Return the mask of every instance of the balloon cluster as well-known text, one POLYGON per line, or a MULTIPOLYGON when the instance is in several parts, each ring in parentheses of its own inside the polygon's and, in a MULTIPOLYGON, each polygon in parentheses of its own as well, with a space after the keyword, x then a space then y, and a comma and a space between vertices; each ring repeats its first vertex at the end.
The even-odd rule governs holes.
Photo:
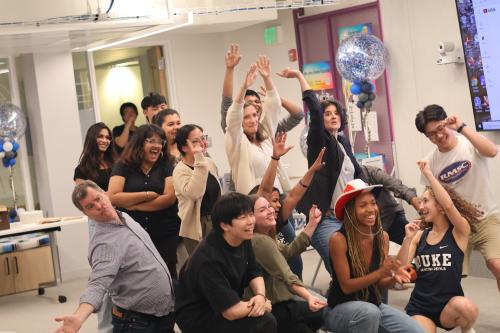
POLYGON ((376 96, 374 92, 374 86, 371 82, 364 80, 360 81, 356 81, 352 84, 350 88, 350 92, 358 97, 358 102, 357 100, 356 106, 361 109, 365 108, 366 109, 370 109, 372 106, 374 99, 375 101, 376 96))
POLYGON ((3 167, 8 168, 14 166, 16 163, 17 152, 19 148, 19 144, 14 140, 11 141, 8 137, 4 139, 0 138, 0 157, 2 161, 3 167))
POLYGON ((387 52, 382 42, 375 36, 363 33, 356 33, 343 40, 339 46, 336 56, 336 65, 339 72, 344 79, 352 82, 366 80, 374 80, 381 76, 386 67, 387 59, 387 52))
POLYGON ((0 105, 0 157, 5 168, 12 168, 16 163, 16 159, 19 145, 15 138, 19 138, 25 134, 26 126, 26 118, 18 106, 8 103, 0 105))

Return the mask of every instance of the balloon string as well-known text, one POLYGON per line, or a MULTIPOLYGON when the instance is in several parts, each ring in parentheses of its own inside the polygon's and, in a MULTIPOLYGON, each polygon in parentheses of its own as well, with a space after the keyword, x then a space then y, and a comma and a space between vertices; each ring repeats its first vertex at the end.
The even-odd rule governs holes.
POLYGON ((10 170, 9 181, 12 193, 14 209, 18 210, 17 209, 17 197, 15 189, 14 180, 14 173, 12 165, 11 167, 10 165, 9 170, 10 170))

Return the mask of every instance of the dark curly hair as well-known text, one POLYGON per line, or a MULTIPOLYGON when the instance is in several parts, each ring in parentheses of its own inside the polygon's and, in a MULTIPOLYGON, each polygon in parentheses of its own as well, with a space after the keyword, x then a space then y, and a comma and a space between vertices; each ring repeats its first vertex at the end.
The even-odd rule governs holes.
POLYGON ((334 105, 336 109, 340 116, 341 122, 338 132, 342 132, 347 124, 347 117, 345 109, 342 104, 338 101, 334 99, 328 99, 326 100, 321 101, 321 105, 323 112, 324 113, 326 109, 330 106, 334 105))
MULTIPOLYGON (((134 168, 140 168, 143 159, 144 151, 144 143, 146 139, 151 138, 156 135, 166 142, 166 138, 164 133, 162 129, 156 125, 150 124, 146 124, 139 127, 136 131, 134 135, 130 140, 126 146, 120 158, 120 162, 134 168)), ((167 145, 164 145, 161 150, 162 156, 160 160, 168 161, 172 159, 168 152, 167 145)))

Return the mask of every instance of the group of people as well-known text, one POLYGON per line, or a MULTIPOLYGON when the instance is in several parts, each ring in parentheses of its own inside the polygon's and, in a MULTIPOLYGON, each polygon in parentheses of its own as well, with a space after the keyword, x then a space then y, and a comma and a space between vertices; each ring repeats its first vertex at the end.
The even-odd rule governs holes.
POLYGON ((310 116, 307 157, 309 169, 293 187, 280 160, 292 148, 286 144, 287 132, 301 122, 304 116, 303 108, 279 96, 272 78, 269 60, 264 55, 251 65, 233 98, 233 74, 241 58, 238 45, 232 45, 225 56, 226 70, 224 78, 221 120, 233 191, 223 195, 217 167, 207 152, 207 138, 201 126, 193 124, 182 125, 179 112, 167 107, 163 97, 154 93, 145 97, 140 105, 149 124, 136 127, 137 107, 129 102, 119 109, 125 124, 112 130, 102 123, 95 124, 88 130, 79 164, 75 168, 73 202, 89 219, 89 260, 92 270, 88 285, 74 314, 55 318, 63 323, 57 332, 76 332, 92 312, 99 312, 99 326, 117 332, 174 332, 174 322, 184 332, 314 332, 321 328, 334 332, 435 332, 437 326, 448 330, 458 326, 470 333, 479 311, 472 301, 465 297, 460 283, 462 274, 467 275, 468 252, 475 246, 481 251, 500 288, 500 217, 489 179, 487 158, 496 156, 496 146, 453 115, 448 117, 442 107, 430 104, 416 115, 415 127, 437 146, 430 155, 417 163, 426 189, 420 199, 414 190, 379 169, 359 164, 343 131, 347 120, 343 105, 335 100, 320 101, 300 71, 286 68, 277 75, 298 81, 310 116), (332 278, 326 299, 308 289, 301 280, 302 266, 300 255, 310 244, 317 250, 332 278), (387 305, 387 288, 412 281, 410 272, 413 265, 417 273, 415 286, 404 313, 387 305), (392 195, 405 200, 420 213, 421 219, 410 222, 392 195), (307 225, 297 237, 291 216, 294 209, 307 215, 307 225), (190 256, 177 271, 177 248, 184 246, 190 256), (397 257, 388 254, 390 240, 402 245, 397 257), (258 75, 264 83, 259 92, 250 90, 258 75), (279 120, 281 107, 288 111, 288 116, 279 120))

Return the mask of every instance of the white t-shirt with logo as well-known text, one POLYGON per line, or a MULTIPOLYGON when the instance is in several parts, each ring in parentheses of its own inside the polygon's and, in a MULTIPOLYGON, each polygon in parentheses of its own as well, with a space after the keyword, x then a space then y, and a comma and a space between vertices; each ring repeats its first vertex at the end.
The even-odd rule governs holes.
MULTIPOLYGON (((430 169, 436 178, 443 184, 455 190, 467 201, 479 206, 478 208, 484 212, 483 218, 498 212, 498 207, 494 196, 492 192, 489 170, 487 163, 488 158, 481 155, 468 139, 461 135, 457 134, 458 143, 453 149, 447 152, 440 152, 437 148, 430 154, 426 158, 429 162, 430 169)), ((422 174, 421 180, 421 184, 428 185, 428 182, 422 174)))

